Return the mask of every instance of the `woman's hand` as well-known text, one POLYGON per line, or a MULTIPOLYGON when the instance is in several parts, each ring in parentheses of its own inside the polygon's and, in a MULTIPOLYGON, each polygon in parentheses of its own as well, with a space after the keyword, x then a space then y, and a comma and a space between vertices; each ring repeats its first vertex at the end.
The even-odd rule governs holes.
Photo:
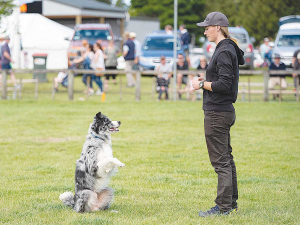
POLYGON ((192 87, 196 90, 200 89, 199 85, 200 83, 200 81, 205 80, 203 77, 198 77, 198 79, 193 79, 192 83, 192 87))

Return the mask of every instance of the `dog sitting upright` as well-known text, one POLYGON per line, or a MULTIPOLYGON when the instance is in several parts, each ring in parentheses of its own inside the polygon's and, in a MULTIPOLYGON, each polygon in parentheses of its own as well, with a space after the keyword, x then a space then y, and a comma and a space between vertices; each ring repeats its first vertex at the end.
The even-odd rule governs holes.
POLYGON ((110 177, 117 171, 117 167, 124 167, 125 165, 116 158, 113 157, 111 138, 111 133, 115 133, 119 131, 118 129, 121 123, 120 121, 111 121, 110 119, 99 112, 94 118, 93 122, 90 126, 88 132, 82 151, 80 158, 76 161, 75 178, 75 195, 70 192, 66 192, 60 195, 60 199, 64 204, 73 208, 77 212, 91 212, 100 210, 104 210, 108 208, 113 197, 113 190, 108 185, 110 177))

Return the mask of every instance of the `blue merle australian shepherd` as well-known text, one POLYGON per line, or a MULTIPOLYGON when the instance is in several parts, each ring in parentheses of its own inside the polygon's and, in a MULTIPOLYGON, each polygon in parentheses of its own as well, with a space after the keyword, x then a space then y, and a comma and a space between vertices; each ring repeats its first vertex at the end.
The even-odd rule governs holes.
POLYGON ((90 126, 88 132, 82 151, 80 158, 76 161, 75 178, 75 195, 70 192, 66 192, 60 195, 60 199, 64 204, 73 208, 77 212, 83 213, 84 212, 90 212, 107 209, 112 201, 113 195, 113 190, 108 185, 110 177, 117 171, 117 167, 124 167, 125 165, 116 158, 113 157, 111 138, 111 134, 119 131, 118 129, 121 123, 120 121, 111 121, 110 119, 99 112, 94 118, 93 122, 90 126))

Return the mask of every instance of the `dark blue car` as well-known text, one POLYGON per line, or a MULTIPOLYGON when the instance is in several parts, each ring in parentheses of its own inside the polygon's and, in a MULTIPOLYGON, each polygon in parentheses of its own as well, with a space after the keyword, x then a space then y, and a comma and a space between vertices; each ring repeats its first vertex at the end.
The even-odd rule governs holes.
MULTIPOLYGON (((142 54, 140 58, 140 68, 143 70, 154 70, 154 69, 160 62, 160 58, 163 54, 166 58, 166 62, 172 64, 173 64, 173 48, 174 36, 172 35, 167 35, 164 33, 154 33, 146 36, 142 46, 142 54)), ((185 55, 179 38, 177 38, 177 54, 181 53, 181 54, 185 55)))

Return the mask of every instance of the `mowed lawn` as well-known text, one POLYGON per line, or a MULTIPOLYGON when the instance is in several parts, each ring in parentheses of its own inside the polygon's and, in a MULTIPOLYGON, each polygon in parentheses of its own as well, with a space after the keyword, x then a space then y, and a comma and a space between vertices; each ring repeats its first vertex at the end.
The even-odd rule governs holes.
POLYGON ((117 93, 112 98, 108 92, 106 102, 101 102, 99 96, 93 96, 87 101, 78 101, 81 91, 76 92, 74 103, 67 100, 67 93, 64 89, 56 95, 56 101, 51 101, 51 90, 44 90, 37 101, 25 95, 21 101, 16 100, 0 101, 0 215, 0 224, 169 224, 299 224, 300 188, 300 107, 295 101, 273 102, 265 103, 260 101, 248 103, 239 101, 235 104, 237 120, 231 131, 233 151, 237 167, 239 195, 239 212, 226 217, 222 216, 206 218, 198 218, 198 210, 206 210, 213 206, 216 194, 217 176, 210 164, 205 141, 203 125, 202 101, 191 102, 185 101, 171 102, 151 100, 151 86, 145 99, 138 103, 133 101, 133 96, 128 96, 120 101, 117 93), (74 177, 75 161, 79 158, 88 128, 95 114, 100 111, 114 120, 120 120, 122 124, 119 133, 112 135, 114 156, 127 165, 111 179, 110 185, 115 191, 114 201, 108 210, 94 213, 78 214, 60 202, 59 195, 66 191, 74 191, 74 177))

